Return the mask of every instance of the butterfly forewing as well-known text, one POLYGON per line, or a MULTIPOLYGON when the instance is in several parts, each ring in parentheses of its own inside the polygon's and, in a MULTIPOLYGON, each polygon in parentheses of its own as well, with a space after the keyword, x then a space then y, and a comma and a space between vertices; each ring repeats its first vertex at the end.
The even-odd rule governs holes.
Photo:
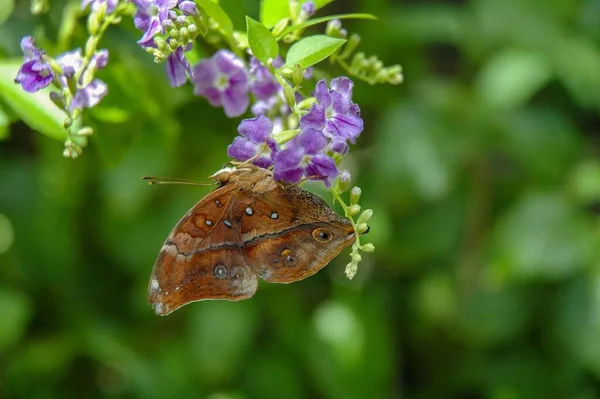
POLYGON ((246 262, 246 257, 241 248, 239 231, 233 228, 230 212, 237 193, 233 187, 227 185, 214 191, 202 200, 180 220, 165 242, 156 261, 149 286, 148 299, 158 314, 165 315, 190 302, 206 299, 217 299, 240 300, 252 296, 256 290, 257 280, 246 262))

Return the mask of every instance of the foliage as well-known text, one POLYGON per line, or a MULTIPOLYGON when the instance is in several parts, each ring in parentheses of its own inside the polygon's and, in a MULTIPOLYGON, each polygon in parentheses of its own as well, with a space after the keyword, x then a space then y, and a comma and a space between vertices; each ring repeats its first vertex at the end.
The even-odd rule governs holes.
MULTIPOLYGON (((188 306, 165 318, 155 316, 144 300, 153 261, 172 225, 209 189, 182 187, 147 187, 138 178, 144 174, 203 179, 227 161, 224 148, 234 140, 237 125, 186 88, 171 89, 162 66, 148 64, 148 55, 135 44, 140 35, 129 22, 108 29, 100 45, 111 49, 111 65, 97 74, 112 89, 99 105, 88 110, 86 122, 96 131, 82 156, 74 162, 61 156, 61 123, 32 126, 31 120, 57 120, 21 98, 5 96, 20 62, 19 39, 34 31, 38 46, 58 55, 86 39, 85 16, 77 11, 80 2, 66 3, 63 12, 31 17, 25 1, 0 10, 0 76, 0 312, 0 397, 155 397, 266 398, 468 397, 509 398, 596 397, 600 391, 600 277, 597 210, 600 188, 597 132, 600 125, 600 9, 596 0, 549 1, 393 2, 356 0, 329 4, 315 15, 366 11, 379 19, 342 21, 367 44, 364 61, 376 53, 385 64, 402 63, 407 81, 401 86, 355 84, 354 99, 361 107, 365 130, 345 162, 363 190, 361 200, 375 211, 367 237, 378 249, 363 260, 358 274, 351 282, 343 275, 345 254, 314 277, 291 285, 261 285, 254 299, 240 302, 202 302, 188 306)), ((259 20, 271 29, 282 17, 275 8, 259 8, 253 1, 220 0, 236 32, 259 20)), ((320 77, 336 76, 354 61, 353 57, 320 64, 320 77)), ((274 48, 257 34, 255 44, 271 57, 274 48)), ((323 26, 306 26, 310 33, 323 34, 323 26)), ((209 47, 198 49, 200 59, 211 54, 209 47)))

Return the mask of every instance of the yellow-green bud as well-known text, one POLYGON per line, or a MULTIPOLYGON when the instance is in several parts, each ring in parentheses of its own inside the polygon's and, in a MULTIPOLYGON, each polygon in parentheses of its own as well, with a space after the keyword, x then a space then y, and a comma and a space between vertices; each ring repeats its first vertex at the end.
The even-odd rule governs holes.
POLYGON ((276 23, 272 30, 272 34, 275 38, 276 37, 280 36, 287 27, 289 25, 290 19, 286 17, 286 18, 281 19, 280 21, 276 23))
POLYGON ((375 248, 373 244, 371 243, 367 243, 361 246, 361 250, 365 252, 373 252, 375 248))
POLYGON ((357 230, 359 234, 363 234, 369 230, 369 228, 367 224, 365 223, 359 223, 357 226, 357 230))
POLYGON ((352 205, 348 208, 348 214, 349 216, 353 216, 357 215, 360 211, 361 208, 360 205, 356 204, 352 205))
POLYGON ((361 195, 361 191, 360 187, 357 186, 353 188, 352 189, 350 193, 350 203, 353 204, 357 204, 359 200, 361 195))
POLYGON ((373 213, 374 212, 370 209, 367 209, 360 215, 357 221, 358 224, 365 223, 372 217, 373 213))

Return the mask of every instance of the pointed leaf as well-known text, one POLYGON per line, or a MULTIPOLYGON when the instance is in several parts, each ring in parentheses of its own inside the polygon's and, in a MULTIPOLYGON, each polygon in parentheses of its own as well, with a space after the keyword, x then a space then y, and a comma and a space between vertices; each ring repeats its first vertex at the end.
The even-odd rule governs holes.
POLYGON ((286 66, 291 67, 298 64, 304 69, 316 64, 335 52, 335 51, 347 41, 344 39, 335 38, 324 35, 315 35, 303 39, 293 45, 290 49, 287 55, 286 66))
POLYGON ((270 30, 259 22, 249 17, 246 17, 248 42, 254 56, 263 63, 266 64, 268 59, 270 58, 274 59, 278 54, 279 49, 277 43, 270 30))

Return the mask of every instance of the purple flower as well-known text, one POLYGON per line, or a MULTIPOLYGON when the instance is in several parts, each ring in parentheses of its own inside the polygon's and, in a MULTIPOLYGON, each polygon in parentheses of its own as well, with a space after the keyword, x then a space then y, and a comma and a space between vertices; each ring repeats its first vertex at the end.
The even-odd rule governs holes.
POLYGON ((92 4, 92 10, 97 10, 99 6, 103 3, 107 3, 107 7, 106 12, 109 14, 113 12, 116 7, 117 3, 118 5, 118 0, 82 0, 81 4, 81 8, 84 9, 90 4, 92 4))
POLYGON ((144 46, 149 44, 157 33, 162 32, 163 27, 162 26, 163 21, 168 20, 170 16, 169 11, 177 5, 178 0, 133 0, 133 2, 137 8, 136 14, 134 16, 134 25, 140 30, 144 31, 144 34, 138 42, 139 44, 144 46))
POLYGON ((166 64, 167 75, 169 82, 172 87, 178 87, 186 83, 188 75, 192 76, 191 68, 189 62, 185 56, 183 47, 179 46, 174 53, 169 54, 166 64))
POLYGON ((43 51, 35 47, 33 37, 27 36, 22 39, 21 44, 21 48, 24 54, 24 62, 19 70, 15 79, 15 83, 21 84, 23 90, 32 93, 46 87, 52 82, 54 75, 49 65, 42 60, 43 51))
POLYGON ((249 104, 248 86, 248 75, 243 62, 231 52, 226 50, 219 50, 212 58, 203 60, 193 67, 193 73, 194 93, 207 98, 210 104, 215 107, 223 106, 225 113, 228 117, 235 117, 239 116, 245 112, 249 104))
POLYGON ((316 86, 315 95, 317 102, 308 113, 301 118, 300 125, 302 129, 307 128, 313 128, 319 130, 327 137, 332 139, 331 150, 344 153, 348 148, 341 145, 342 141, 349 141, 353 144, 363 129, 363 122, 360 116, 360 110, 358 106, 351 101, 353 84, 351 80, 345 77, 336 78, 331 81, 331 89, 327 89, 325 78, 318 82, 316 86))
POLYGON ((274 176, 275 180, 282 180, 292 183, 296 183, 300 181, 303 176, 309 179, 323 180, 325 185, 329 187, 330 183, 329 179, 335 178, 338 174, 337 168, 333 159, 324 153, 324 151, 327 141, 325 137, 318 129, 308 128, 301 131, 301 133, 288 143, 288 148, 279 152, 275 155, 274 176))
POLYGON ((275 95, 279 91, 280 87, 271 73, 259 60, 254 57, 252 57, 250 61, 250 66, 249 70, 251 79, 250 89, 257 99, 262 100, 266 100, 275 95))
POLYGON ((273 124, 270 119, 264 115, 260 115, 254 118, 242 120, 238 128, 241 137, 236 137, 231 145, 228 145, 227 154, 232 158, 242 162, 254 158, 252 162, 257 166, 267 168, 273 165, 273 157, 279 150, 279 148, 274 140, 270 136, 273 129, 273 124))
MULTIPOLYGON (((84 87, 79 86, 83 84, 82 79, 85 73, 81 73, 78 83, 77 91, 71 103, 71 110, 78 108, 90 108, 98 104, 99 102, 108 92, 107 85, 99 79, 94 79, 84 87)), ((70 71, 80 71, 83 66, 83 61, 80 48, 70 52, 64 53, 60 56, 56 58, 56 60, 64 72, 63 76, 58 77, 60 82, 64 87, 67 87, 67 78, 65 74, 71 75, 70 71)), ((108 62, 108 50, 101 50, 92 56, 88 68, 94 71, 103 68, 108 62)))

